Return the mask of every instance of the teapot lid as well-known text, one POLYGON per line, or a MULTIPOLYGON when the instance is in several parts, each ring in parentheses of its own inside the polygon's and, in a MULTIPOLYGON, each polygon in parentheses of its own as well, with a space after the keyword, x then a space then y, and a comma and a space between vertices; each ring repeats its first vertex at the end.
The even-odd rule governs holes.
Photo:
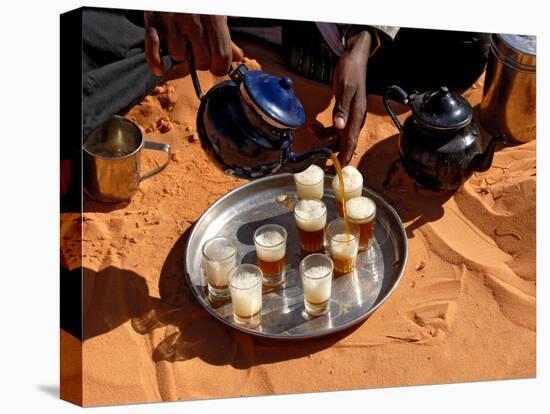
POLYGON ((457 129, 469 124, 472 118, 472 107, 466 99, 459 95, 449 91, 447 87, 443 86, 437 90, 424 93, 412 99, 412 111, 417 120, 428 127, 442 130, 457 129))
POLYGON ((494 55, 506 65, 516 69, 531 72, 536 71, 536 36, 530 35, 500 34, 493 34, 491 37, 491 49, 494 55))
POLYGON ((292 80, 287 77, 278 77, 259 70, 247 71, 243 78, 244 91, 245 98, 259 113, 267 116, 261 117, 267 122, 281 129, 292 129, 297 128, 303 125, 305 121, 305 114, 303 106, 297 97, 292 87, 292 80))

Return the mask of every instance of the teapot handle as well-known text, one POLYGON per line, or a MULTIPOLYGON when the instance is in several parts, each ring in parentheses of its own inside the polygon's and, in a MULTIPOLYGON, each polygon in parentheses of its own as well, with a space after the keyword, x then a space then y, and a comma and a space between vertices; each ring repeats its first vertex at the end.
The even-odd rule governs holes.
MULTIPOLYGON (((194 55, 192 50, 190 47, 188 54, 187 60, 188 66, 192 81, 197 96, 200 101, 203 97, 202 91, 196 70, 194 60, 194 55)), ((241 64, 235 69, 232 64, 228 73, 229 77, 237 84, 241 82, 244 76, 248 70, 245 64, 241 64)))
POLYGON ((188 56, 187 58, 188 66, 192 81, 197 97, 201 100, 203 96, 202 91, 196 70, 194 61, 194 57, 193 52, 191 48, 189 48, 188 56))
POLYGON ((401 102, 408 105, 410 101, 410 97, 403 89, 396 85, 392 85, 387 88, 384 93, 383 99, 384 105, 392 120, 400 132, 402 130, 402 126, 397 117, 395 113, 391 107, 389 101, 391 95, 397 95, 400 99, 401 102))

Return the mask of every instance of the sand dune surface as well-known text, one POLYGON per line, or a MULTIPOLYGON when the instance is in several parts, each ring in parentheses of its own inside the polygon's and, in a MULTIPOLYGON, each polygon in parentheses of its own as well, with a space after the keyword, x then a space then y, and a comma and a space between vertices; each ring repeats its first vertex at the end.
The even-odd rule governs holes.
MULTIPOLYGON (((86 199, 82 231, 84 278, 83 404, 87 406, 226 397, 531 377, 535 376, 536 304, 535 242, 536 142, 499 149, 489 172, 476 173, 459 191, 450 195, 431 194, 416 187, 397 161, 397 131, 385 114, 379 97, 369 96, 369 113, 352 163, 364 174, 365 184, 381 194, 396 208, 404 223, 409 239, 409 260, 401 283, 386 303, 356 329, 320 340, 294 344, 267 344, 222 325, 207 314, 190 294, 183 277, 184 239, 191 225, 214 200, 245 182, 225 175, 210 163, 200 147, 195 130, 195 120, 198 103, 189 76, 165 82, 126 115, 143 127, 148 140, 169 143, 173 148, 172 162, 163 173, 143 182, 139 193, 128 203, 108 207, 86 199)), ((289 73, 274 49, 245 39, 241 43, 250 66, 290 77, 307 113, 306 125, 295 134, 297 150, 321 144, 315 134, 321 126, 330 126, 333 103, 331 87, 289 73)), ((68 242, 79 242, 79 226, 69 214, 62 218, 62 227, 68 242)), ((481 100, 483 78, 464 94, 475 107, 481 100)), ((162 162, 162 155, 144 151, 142 168, 146 171, 162 162)), ((204 71, 199 75, 204 91, 221 80, 204 71)), ((63 252, 64 263, 75 265, 80 263, 69 243, 63 252)), ((404 120, 409 111, 398 116, 404 120)))

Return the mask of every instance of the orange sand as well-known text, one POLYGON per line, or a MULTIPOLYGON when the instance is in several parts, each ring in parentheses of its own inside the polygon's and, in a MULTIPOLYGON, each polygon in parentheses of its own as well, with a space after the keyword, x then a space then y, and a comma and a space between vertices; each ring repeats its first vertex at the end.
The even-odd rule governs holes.
MULTIPOLYGON (((224 175, 208 162, 193 131, 198 103, 189 76, 164 83, 127 114, 147 131, 147 139, 171 144, 174 150, 173 161, 163 173, 142 183, 140 192, 127 204, 110 206, 86 200, 83 225, 84 303, 84 323, 82 401, 85 406, 362 388, 530 377, 535 376, 535 196, 536 168, 535 141, 499 151, 489 172, 476 174, 452 197, 419 192, 399 165, 392 166, 397 159, 397 131, 383 112, 380 97, 369 96, 369 113, 353 162, 364 174, 365 184, 384 196, 400 213, 409 237, 409 263, 395 294, 369 319, 354 330, 320 340, 287 344, 265 343, 226 327, 209 316, 193 298, 184 282, 184 241, 188 228, 213 201, 244 182, 224 175)), ((282 59, 266 46, 244 40, 239 43, 252 60, 247 62, 275 74, 291 76, 308 115, 307 125, 295 134, 298 150, 312 145, 315 126, 330 125, 333 101, 331 87, 286 73, 282 59)), ((76 263, 70 244, 78 240, 78 223, 65 216, 63 220, 67 247, 63 249, 64 263, 76 263)), ((163 156, 144 151, 143 170, 147 170, 161 163, 163 156)), ((474 106, 480 103, 482 78, 465 95, 474 106)), ((199 74, 204 91, 220 80, 207 73, 199 74)), ((78 378, 78 370, 65 369, 67 381, 78 378)))

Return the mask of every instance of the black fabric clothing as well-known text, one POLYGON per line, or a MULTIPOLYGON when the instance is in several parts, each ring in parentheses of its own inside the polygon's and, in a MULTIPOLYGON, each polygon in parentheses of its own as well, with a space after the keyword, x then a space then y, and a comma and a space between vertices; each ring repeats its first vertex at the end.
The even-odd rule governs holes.
MULTIPOLYGON (((142 12, 111 9, 84 8, 82 21, 83 29, 83 115, 84 137, 93 129, 111 116, 137 103, 152 90, 162 79, 153 75, 145 62, 144 45, 144 25, 142 12)), ((383 44, 369 60, 367 82, 367 93, 382 94, 387 86, 397 84, 407 90, 416 90, 420 92, 445 85, 454 90, 463 90, 471 86, 484 70, 489 50, 489 34, 436 30, 402 28, 393 41, 383 44)), ((230 26, 282 26, 282 53, 286 57, 290 70, 308 78, 330 83, 337 58, 324 41, 314 23, 263 19, 238 18, 230 20, 230 26)), ((171 67, 170 57, 164 52, 163 59, 166 71, 171 67)))
POLYGON ((408 91, 416 90, 420 92, 446 86, 455 91, 463 91, 472 85, 479 77, 485 69, 490 46, 490 34, 453 31, 401 28, 393 41, 383 44, 369 60, 367 82, 367 89, 368 93, 381 95, 388 86, 396 84, 408 91))
POLYGON ((282 51, 291 71, 302 75, 308 78, 331 84, 333 74, 333 70, 338 58, 332 51, 313 22, 288 21, 283 23, 282 30, 282 51))
MULTIPOLYGON (((143 12, 112 9, 83 8, 82 29, 82 41, 83 77, 82 81, 83 103, 83 136, 85 137, 96 127, 105 121, 111 116, 139 103, 162 79, 154 75, 146 64, 144 49, 144 29, 143 12)), ((165 71, 171 67, 171 61, 168 55, 164 53, 163 60, 165 71)))
MULTIPOLYGON (((388 86, 396 84, 407 90, 416 90, 421 92, 446 85, 452 90, 461 91, 469 88, 484 71, 490 47, 490 35, 486 33, 478 33, 438 30, 401 28, 393 41, 388 41, 381 45, 369 60, 367 72, 367 93, 382 95, 388 86)), ((326 44, 313 22, 287 22, 282 25, 283 35, 283 52, 292 71, 308 78, 327 83, 332 82, 332 70, 338 59, 326 44)))

